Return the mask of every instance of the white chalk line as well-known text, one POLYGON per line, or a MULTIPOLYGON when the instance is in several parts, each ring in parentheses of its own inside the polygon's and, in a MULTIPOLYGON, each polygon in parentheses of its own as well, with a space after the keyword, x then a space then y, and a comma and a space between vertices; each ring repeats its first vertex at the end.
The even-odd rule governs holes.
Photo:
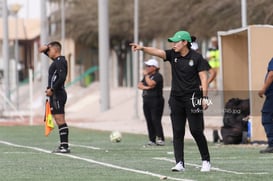
POLYGON ((3 154, 40 154, 36 152, 21 152, 13 151, 15 152, 10 151, 12 152, 3 152, 3 154))
MULTIPOLYGON (((55 153, 55 155, 64 156, 62 157, 67 157, 92 163, 100 165, 111 168, 127 171, 140 174, 147 175, 160 178, 161 179, 165 179, 179 181, 193 181, 195 180, 184 179, 172 177, 167 176, 147 171, 139 170, 125 167, 119 166, 112 164, 98 161, 77 156, 71 154, 67 154, 55 153)), ((6 145, 14 147, 29 149, 41 152, 46 153, 52 154, 51 151, 36 147, 21 145, 16 144, 9 142, 0 140, 0 143, 6 145)))
MULTIPOLYGON (((227 170, 222 169, 214 167, 211 167, 211 170, 222 172, 234 174, 239 175, 260 175, 269 174, 266 172, 242 172, 227 170)), ((171 159, 164 157, 154 157, 153 159, 157 160, 166 161, 170 162, 175 163, 175 161, 171 159)), ((201 168, 201 165, 194 164, 190 163, 186 163, 184 164, 190 166, 194 167, 201 168)))
POLYGON ((69 143, 70 146, 78 147, 91 149, 94 150, 101 150, 101 148, 92 146, 83 145, 73 144, 69 143))

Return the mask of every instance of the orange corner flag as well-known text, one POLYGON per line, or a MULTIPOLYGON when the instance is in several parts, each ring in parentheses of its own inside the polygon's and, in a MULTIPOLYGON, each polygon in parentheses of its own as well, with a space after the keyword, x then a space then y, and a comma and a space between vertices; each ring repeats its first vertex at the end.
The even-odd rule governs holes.
POLYGON ((45 136, 48 136, 50 133, 54 128, 53 118, 51 112, 50 105, 48 100, 46 100, 45 111, 45 119, 44 117, 45 121, 44 119, 45 125, 45 136))

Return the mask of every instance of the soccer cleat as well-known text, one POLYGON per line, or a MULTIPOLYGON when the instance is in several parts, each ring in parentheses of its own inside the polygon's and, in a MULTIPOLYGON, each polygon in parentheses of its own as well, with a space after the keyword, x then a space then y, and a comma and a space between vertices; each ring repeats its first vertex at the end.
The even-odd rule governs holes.
POLYGON ((156 145, 160 146, 164 146, 165 144, 165 142, 164 141, 159 139, 159 140, 156 141, 156 145))
POLYGON ((262 150, 260 150, 260 153, 273 153, 273 147, 268 147, 262 150))
POLYGON ((68 148, 62 147, 64 146, 61 146, 57 147, 54 151, 53 149, 52 153, 70 153, 70 149, 68 148))
POLYGON ((152 141, 150 141, 146 144, 149 146, 156 146, 156 143, 152 141))
POLYGON ((203 172, 209 172, 211 168, 211 165, 209 161, 202 161, 202 167, 200 171, 203 172))
POLYGON ((182 161, 178 162, 174 167, 173 166, 171 170, 174 172, 181 172, 185 170, 184 165, 183 167, 183 162, 182 161))

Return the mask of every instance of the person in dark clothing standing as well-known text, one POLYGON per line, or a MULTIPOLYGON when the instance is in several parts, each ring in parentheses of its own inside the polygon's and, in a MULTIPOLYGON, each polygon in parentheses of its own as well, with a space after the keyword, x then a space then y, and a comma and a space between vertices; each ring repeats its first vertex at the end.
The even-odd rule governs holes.
POLYGON ((155 145, 164 146, 165 144, 164 140, 165 140, 162 126, 161 122, 164 106, 164 99, 162 95, 163 93, 163 78, 161 74, 159 72, 159 66, 157 60, 153 59, 148 60, 144 63, 146 67, 144 71, 144 77, 140 83, 139 81, 138 88, 142 90, 143 90, 143 108, 144 114, 147 124, 149 139, 148 145, 152 146, 155 145))
POLYGON ((258 94, 261 98, 264 96, 265 96, 265 100, 261 111, 262 113, 262 124, 264 128, 268 141, 268 147, 262 150, 260 150, 260 153, 273 153, 273 58, 271 58, 267 68, 267 72, 265 78, 264 83, 261 89, 258 93, 258 94))
POLYGON ((67 62, 64 56, 61 56, 61 51, 62 47, 59 42, 53 41, 47 45, 41 46, 39 49, 40 52, 43 53, 53 60, 53 63, 50 65, 48 73, 48 85, 45 92, 47 97, 49 97, 51 110, 53 116, 59 129, 60 145, 52 153, 70 153, 70 150, 68 142, 69 129, 65 120, 65 106, 67 99, 67 94, 64 86, 67 74, 67 62))
POLYGON ((172 83, 169 103, 171 111, 171 116, 173 132, 173 141, 176 164, 172 169, 172 171, 184 171, 184 140, 186 119, 188 120, 190 131, 197 144, 202 160, 201 172, 209 172, 211 167, 210 160, 210 156, 206 138, 203 132, 204 128, 203 110, 207 109, 209 101, 208 102, 207 91, 208 85, 206 69, 202 55, 191 49, 191 37, 189 32, 185 31, 179 31, 174 34, 175 35, 167 40, 173 44, 172 49, 167 50, 163 50, 151 47, 145 47, 132 42, 130 45, 133 51, 140 50, 153 56, 159 57, 171 64, 172 74, 172 83))

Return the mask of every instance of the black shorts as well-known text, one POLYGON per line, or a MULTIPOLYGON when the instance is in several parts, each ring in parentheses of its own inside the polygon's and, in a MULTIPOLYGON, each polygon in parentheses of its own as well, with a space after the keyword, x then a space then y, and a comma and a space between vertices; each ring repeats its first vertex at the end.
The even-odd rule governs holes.
POLYGON ((64 114, 65 112, 65 106, 67 99, 67 94, 65 90, 61 90, 63 91, 55 91, 53 96, 50 97, 50 103, 51 113, 54 114, 64 114))

